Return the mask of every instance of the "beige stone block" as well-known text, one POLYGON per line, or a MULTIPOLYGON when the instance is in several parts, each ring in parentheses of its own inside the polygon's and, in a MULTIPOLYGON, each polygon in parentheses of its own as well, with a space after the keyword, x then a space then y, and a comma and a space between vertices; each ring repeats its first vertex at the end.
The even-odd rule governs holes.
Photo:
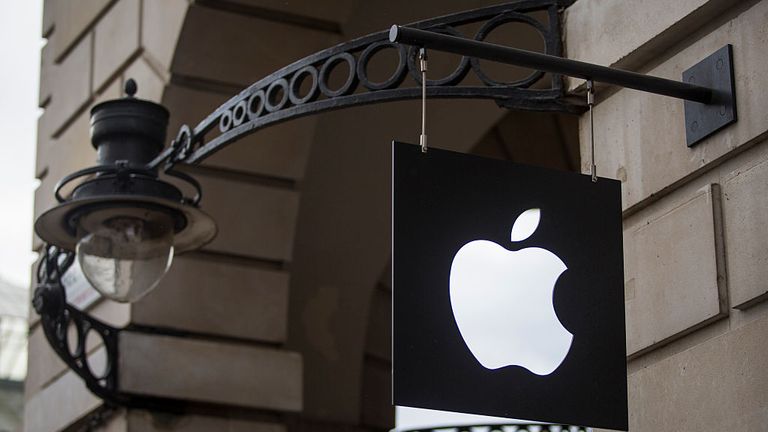
POLYGON ((268 270, 189 256, 175 257, 171 268, 158 287, 132 307, 132 323, 172 328, 195 332, 274 342, 283 342, 286 336, 288 305, 288 287, 289 275, 284 272, 268 270))
MULTIPOLYGON (((659 56, 673 44, 737 3, 732 0, 679 0, 672 2, 661 0, 648 0, 641 2, 619 2, 596 0, 581 0, 564 10, 565 43, 569 58, 607 66, 617 66, 623 68, 633 68, 659 56)), ((584 82, 580 79, 573 78, 568 79, 571 90, 584 82)))
POLYGON ((41 326, 38 326, 30 331, 28 339, 28 362, 27 375, 25 381, 25 389, 26 399, 37 393, 46 385, 66 370, 66 366, 59 358, 49 344, 44 334, 41 326))
MULTIPOLYGON (((231 144, 226 148, 214 154, 204 161, 205 165, 281 178, 297 179, 303 176, 309 151, 314 135, 317 117, 308 117, 260 130, 231 144)), ((193 127, 213 112, 231 96, 222 94, 173 85, 169 87, 164 96, 163 102, 172 113, 169 128, 169 141, 176 135, 181 125, 187 124, 193 127)))
MULTIPOLYGON (((96 154, 90 140, 90 114, 86 110, 81 113, 62 133, 58 138, 51 138, 39 137, 38 141, 37 162, 37 175, 47 172, 37 190, 35 204, 35 219, 43 211, 55 205, 55 201, 53 193, 55 185, 65 176, 78 170, 95 164, 96 154)), ((71 187, 65 190, 71 191, 71 187)))
POLYGON ((142 7, 141 44, 153 61, 164 71, 169 71, 180 32, 190 3, 186 0, 164 0, 162 1, 144 1, 142 7))
POLYGON ((119 347, 120 356, 119 385, 124 391, 147 395, 166 397, 284 411, 300 411, 302 406, 302 357, 297 353, 236 343, 218 342, 127 332, 122 332, 119 347))
POLYGON ((629 376, 628 383, 630 422, 630 431, 734 431, 763 430, 768 419, 768 378, 764 366, 768 351, 765 336, 768 332, 768 318, 764 317, 745 326, 704 342, 692 348, 641 369, 629 376))
POLYGON ((690 332, 727 314, 727 297, 725 283, 725 269, 721 220, 720 193, 718 185, 711 185, 700 190, 689 198, 679 197, 679 201, 672 204, 654 206, 627 220, 625 226, 625 291, 627 330, 627 352, 630 356, 639 354, 690 332))
MULTIPOLYGON (((24 415, 24 432, 46 432, 63 430, 73 423, 82 418, 100 406, 103 402, 89 391, 79 376, 71 371, 66 373, 40 392, 31 397, 25 404, 24 415)), ((95 354, 103 359, 105 355, 105 349, 99 349, 95 354)))
POLYGON ((232 432, 286 432, 286 425, 224 417, 216 417, 200 415, 176 415, 164 413, 157 413, 141 410, 130 410, 127 416, 127 432, 171 432, 175 431, 194 432, 207 432, 211 431, 232 432))
POLYGON ((99 20, 94 29, 93 89, 99 89, 140 49, 140 21, 141 15, 140 0, 120 0, 99 20))
POLYGON ((46 43, 41 49, 40 80, 38 100, 38 106, 43 107, 47 105, 51 98, 53 85, 52 80, 53 79, 52 72, 54 68, 53 57, 53 51, 50 43, 46 43))
POLYGON ((173 73, 191 77, 195 77, 246 86, 299 59, 340 42, 338 35, 238 14, 193 5, 189 8, 177 47, 172 67, 173 73), (279 44, 280 49, 275 49, 275 44, 279 44))
MULTIPOLYGON (((685 140, 683 102, 676 99, 625 89, 618 92, 599 103, 595 110, 596 159, 599 173, 611 177, 626 179, 623 184, 623 207, 628 209, 655 195, 666 193, 670 187, 685 181, 693 174, 710 168, 724 157, 735 154, 735 150, 756 142, 768 131, 768 118, 764 114, 763 90, 768 84, 768 69, 763 66, 761 53, 768 42, 768 35, 765 31, 765 17, 768 12, 768 2, 760 2, 696 41, 648 72, 652 75, 679 80, 683 71, 728 43, 734 44, 734 53, 738 122, 713 135, 691 148, 686 147, 685 140)), ((589 161, 588 115, 581 119, 581 152, 583 161, 589 161)))
POLYGON ((732 306, 739 309, 745 309, 768 297, 768 234, 763 228, 768 226, 768 160, 747 169, 734 172, 723 184, 724 200, 724 213, 729 285, 732 306))
POLYGON ((300 17, 304 17, 338 23, 345 23, 350 15, 358 8, 358 2, 355 0, 328 0, 321 2, 309 2, 277 0, 233 0, 232 3, 236 3, 244 6, 255 14, 261 13, 266 19, 272 16, 279 21, 280 15, 274 12, 281 12, 292 15, 297 22, 300 21, 300 17))
MULTIPOLYGON (((122 83, 131 78, 135 80, 138 86, 136 97, 141 99, 148 100, 157 103, 162 103, 162 100, 165 88, 165 81, 152 68, 143 54, 134 60, 132 64, 124 71, 122 83)), ((173 138, 172 134, 177 132, 169 129, 166 141, 169 142, 173 138)), ((170 114, 175 116, 175 113, 170 114)))
POLYGON ((44 122, 45 127, 39 130, 40 138, 46 139, 58 134, 64 125, 77 114, 89 103, 91 95, 91 81, 92 39, 90 34, 77 43, 69 54, 58 64, 54 67, 50 76, 51 82, 51 100, 47 107, 44 115, 49 118, 44 122))
MULTIPOLYGON (((56 31, 51 39, 54 49, 54 57, 58 63, 62 58, 82 36, 86 31, 90 29, 96 20, 104 10, 113 1, 109 0, 69 0, 63 4, 58 4, 54 9, 55 14, 54 19, 56 27, 56 31)), ((63 3, 59 0, 54 0, 58 3, 63 3)))
POLYGON ((54 28, 56 11, 55 9, 58 2, 60 1, 54 0, 44 0, 43 3, 42 31, 41 35, 45 38, 49 37, 54 28))
POLYGON ((298 208, 299 194, 292 190, 266 186, 258 184, 231 180, 205 175, 196 175, 203 188, 202 209, 210 214, 218 225, 218 235, 205 249, 211 251, 221 252, 273 260, 290 261, 292 254, 293 238, 298 208))

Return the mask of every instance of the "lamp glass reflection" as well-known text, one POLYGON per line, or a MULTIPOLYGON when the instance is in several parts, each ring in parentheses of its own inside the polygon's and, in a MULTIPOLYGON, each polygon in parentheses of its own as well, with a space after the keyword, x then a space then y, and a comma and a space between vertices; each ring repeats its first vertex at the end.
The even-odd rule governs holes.
POLYGON ((109 208, 93 211, 80 218, 78 225, 78 242, 76 248, 77 258, 86 278, 102 295, 120 302, 133 302, 139 300, 157 285, 170 266, 173 258, 173 241, 174 227, 173 218, 165 212, 151 209, 124 208, 109 208))

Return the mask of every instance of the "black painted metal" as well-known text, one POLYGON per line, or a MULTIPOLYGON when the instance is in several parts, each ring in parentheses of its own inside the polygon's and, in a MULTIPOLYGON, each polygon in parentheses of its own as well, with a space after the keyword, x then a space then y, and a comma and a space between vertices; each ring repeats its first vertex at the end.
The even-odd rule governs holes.
POLYGON ((714 92, 712 103, 707 105, 685 101, 684 108, 685 112, 686 134, 687 146, 691 147, 712 134, 737 120, 735 89, 732 54, 732 45, 727 45, 687 70, 683 72, 683 80, 690 83, 694 83, 712 88, 714 92))
POLYGON ((538 53, 440 33, 416 28, 393 25, 389 35, 390 41, 468 56, 525 67, 529 67, 538 70, 618 85, 643 91, 708 104, 712 98, 712 89, 690 83, 670 80, 564 58, 555 55, 538 53))
POLYGON ((94 106, 91 112, 91 135, 92 143, 98 152, 98 164, 103 165, 111 165, 121 161, 130 161, 131 165, 137 167, 142 167, 158 155, 163 148, 165 140, 169 114, 168 110, 163 106, 149 101, 138 99, 134 97, 137 87, 136 82, 131 79, 126 82, 125 88, 127 97, 107 101, 94 106))
MULTIPOLYGON (((387 30, 335 46, 302 59, 256 82, 223 104, 195 127, 183 126, 170 146, 147 166, 152 169, 165 162, 169 166, 179 163, 195 164, 232 142, 265 127, 293 119, 326 111, 382 102, 421 98, 419 66, 414 60, 415 51, 389 42, 387 30), (371 81, 367 71, 371 59, 384 50, 395 50, 398 60, 390 77, 380 82, 371 81), (330 72, 339 67, 345 74, 345 81, 339 88, 331 88, 329 82, 330 72), (310 89, 304 94, 299 94, 300 84, 307 79, 310 89)), ((564 99, 561 76, 554 73, 548 86, 532 88, 544 78, 544 73, 539 71, 520 81, 507 83, 492 80, 482 70, 478 62, 463 57, 454 71, 448 76, 428 81, 427 96, 431 98, 458 98, 491 99, 501 106, 512 109, 580 113, 584 111, 583 106, 564 99), (462 84, 462 79, 472 72, 480 79, 482 85, 462 84)), ((545 53, 559 57, 562 53, 559 12, 574 0, 520 0, 506 4, 458 13, 414 23, 411 27, 461 36, 461 26, 480 23, 481 29, 473 36, 482 41, 494 28, 509 22, 517 22, 529 25, 541 35, 545 43, 545 53), (544 11, 547 18, 542 21, 531 14, 544 11)))
POLYGON ((90 391, 107 402, 123 405, 128 400, 118 392, 117 378, 118 370, 117 342, 120 330, 104 323, 73 307, 66 302, 66 294, 61 281, 62 276, 72 264, 75 258, 75 253, 47 245, 37 271, 37 286, 33 300, 33 306, 41 318, 41 322, 44 333, 50 345, 65 364, 82 378, 90 391), (94 332, 102 339, 106 353, 106 369, 102 375, 95 374, 88 362, 88 354, 86 350, 86 340, 90 332, 94 332), (69 341, 70 325, 75 331, 76 341, 69 341))
POLYGON ((427 428, 403 430, 402 432, 587 432, 589 429, 585 427, 560 424, 528 423, 504 423, 502 424, 481 424, 453 426, 444 426, 432 428, 427 428))

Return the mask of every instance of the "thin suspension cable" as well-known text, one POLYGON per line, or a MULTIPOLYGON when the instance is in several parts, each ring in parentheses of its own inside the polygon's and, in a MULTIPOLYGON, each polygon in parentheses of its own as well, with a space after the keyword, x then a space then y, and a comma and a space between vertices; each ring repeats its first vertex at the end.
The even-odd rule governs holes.
POLYGON ((425 153, 427 152, 426 117, 426 93, 427 79, 426 75, 427 69, 427 56, 425 48, 421 48, 419 51, 420 68, 422 85, 422 93, 421 106, 422 110, 420 143, 422 152, 425 153))
POLYGON ((591 176, 592 182, 597 182, 597 175, 595 159, 595 148, 593 111, 594 101, 594 84, 591 79, 587 81, 587 103, 589 110, 590 131, 591 151, 591 176))

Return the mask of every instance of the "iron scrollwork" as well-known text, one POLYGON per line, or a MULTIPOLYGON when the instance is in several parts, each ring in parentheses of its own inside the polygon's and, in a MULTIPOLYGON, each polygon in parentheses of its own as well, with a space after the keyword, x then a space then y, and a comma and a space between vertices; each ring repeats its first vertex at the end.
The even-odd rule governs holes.
MULTIPOLYGON (((223 104, 195 127, 183 126, 174 141, 155 161, 154 166, 164 162, 168 168, 177 163, 195 164, 231 143, 262 128, 293 119, 326 111, 367 104, 419 98, 421 81, 415 49, 388 42, 388 32, 376 33, 318 52, 281 69, 251 85, 223 104), (375 81, 369 76, 368 67, 372 59, 384 50, 394 50, 398 60, 390 76, 381 81, 375 81), (335 88, 329 84, 332 71, 340 69, 345 79, 335 88)), ((584 107, 565 101, 561 76, 553 73, 548 87, 533 85, 542 83, 545 73, 534 70, 528 77, 512 82, 501 82, 490 77, 482 68, 477 59, 462 56, 457 67, 447 76, 427 81, 427 96, 431 98, 456 98, 491 99, 503 107, 513 109, 580 113, 584 107), (461 84, 470 73, 474 73, 480 84, 461 84)), ((521 0, 511 3, 458 13, 414 23, 410 27, 462 36, 461 26, 481 25, 473 37, 483 41, 495 28, 508 23, 520 23, 530 26, 542 37, 546 54, 562 56, 562 48, 559 13, 574 0, 521 0), (546 16, 545 23, 536 17, 546 16)))
POLYGON ((62 284, 62 277, 71 266, 76 256, 72 251, 60 249, 54 246, 47 246, 37 269, 37 287, 34 294, 33 305, 36 311, 41 317, 41 324, 45 335, 50 345, 65 364, 82 378, 90 391, 107 402, 120 405, 125 404, 126 400, 118 391, 117 372, 118 365, 117 346, 120 329, 115 328, 90 316, 67 303, 65 290, 62 284), (89 355, 86 343, 91 332, 95 332, 103 342, 105 353, 105 365, 101 373, 95 372, 89 362, 89 355))

